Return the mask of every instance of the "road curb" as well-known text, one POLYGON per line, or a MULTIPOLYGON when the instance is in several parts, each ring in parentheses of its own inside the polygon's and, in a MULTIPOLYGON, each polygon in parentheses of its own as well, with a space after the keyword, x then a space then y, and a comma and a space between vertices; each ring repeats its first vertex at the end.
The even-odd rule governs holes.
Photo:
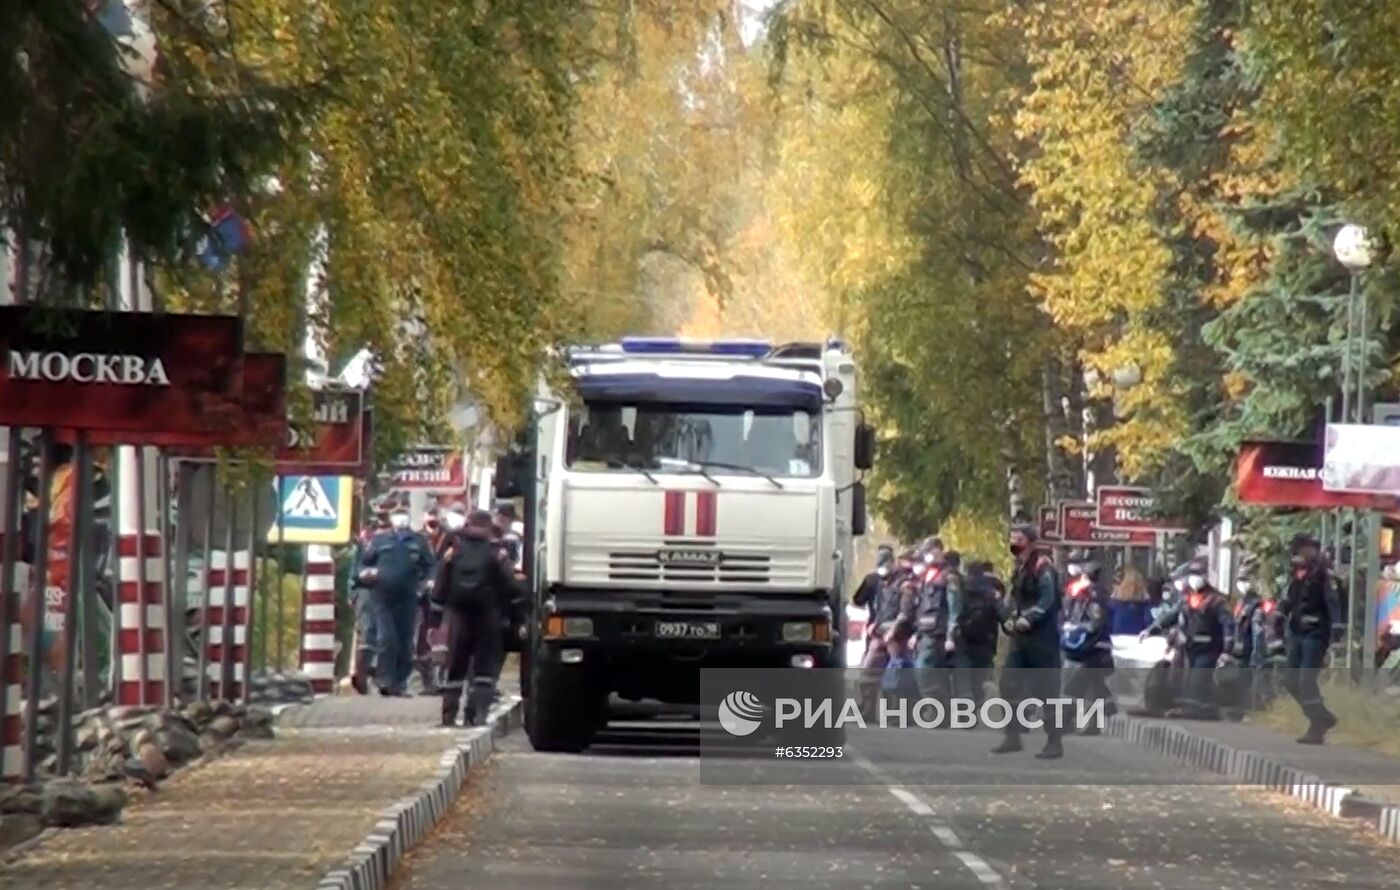
POLYGON ((1282 763, 1254 750, 1240 749, 1173 724, 1157 723, 1116 714, 1107 721, 1106 735, 1123 739, 1155 753, 1167 756, 1189 765, 1225 776, 1241 784, 1260 786, 1291 797, 1334 817, 1352 819, 1368 824, 1389 841, 1400 844, 1400 806, 1378 804, 1362 799, 1353 788, 1326 782, 1317 776, 1282 763))
POLYGON ((438 770, 416 790, 384 810, 375 826, 347 859, 325 874, 316 890, 383 890, 407 853, 427 836, 460 796, 469 770, 487 760, 496 748, 496 740, 520 725, 522 710, 519 696, 510 696, 492 710, 487 725, 464 732, 442 755, 438 770))

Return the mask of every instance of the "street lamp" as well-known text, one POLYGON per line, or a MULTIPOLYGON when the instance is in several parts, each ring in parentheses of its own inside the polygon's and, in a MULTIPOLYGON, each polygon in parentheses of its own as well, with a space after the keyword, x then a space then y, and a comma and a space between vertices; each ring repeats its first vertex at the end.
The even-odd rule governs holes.
MULTIPOLYGON (((1360 286, 1361 274, 1373 263, 1376 246, 1365 227, 1346 223, 1337 233, 1333 242, 1333 255, 1351 273, 1347 305, 1347 328, 1343 351, 1342 423, 1364 423, 1366 419, 1365 405, 1367 368, 1369 357, 1369 330, 1368 307, 1360 286)), ((1345 665, 1351 668, 1354 636, 1354 611, 1358 586, 1358 529, 1361 517, 1359 510, 1353 509, 1351 515, 1345 665)), ((1366 664, 1371 664, 1374 647, 1372 625, 1374 609, 1367 594, 1360 598, 1364 608, 1366 664)), ((1337 550, 1340 557, 1340 527, 1337 528, 1337 550)), ((1367 510, 1368 527, 1371 515, 1367 510)))

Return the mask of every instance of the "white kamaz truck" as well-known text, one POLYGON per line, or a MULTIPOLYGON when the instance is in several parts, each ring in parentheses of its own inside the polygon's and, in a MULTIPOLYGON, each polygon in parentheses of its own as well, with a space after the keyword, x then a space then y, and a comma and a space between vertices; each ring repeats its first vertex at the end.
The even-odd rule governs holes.
POLYGON ((582 750, 607 719, 609 697, 695 703, 701 667, 839 668, 845 661, 843 602, 852 581, 853 537, 865 531, 865 489, 857 474, 871 466, 874 436, 858 408, 857 365, 840 341, 778 345, 749 340, 695 342, 666 338, 627 338, 618 343, 566 351, 571 393, 538 388, 530 426, 496 472, 497 494, 525 499, 525 569, 533 594, 519 630, 527 729, 536 750, 582 750))

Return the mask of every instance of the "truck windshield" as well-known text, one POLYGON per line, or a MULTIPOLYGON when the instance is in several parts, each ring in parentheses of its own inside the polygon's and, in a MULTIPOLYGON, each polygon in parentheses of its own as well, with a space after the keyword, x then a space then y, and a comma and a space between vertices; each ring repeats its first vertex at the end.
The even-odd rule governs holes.
POLYGON ((572 469, 624 472, 619 467, 666 471, 663 459, 700 463, 710 462, 748 468, 774 477, 814 477, 821 472, 820 430, 818 417, 799 407, 688 406, 659 403, 590 402, 570 412, 566 465, 572 469))

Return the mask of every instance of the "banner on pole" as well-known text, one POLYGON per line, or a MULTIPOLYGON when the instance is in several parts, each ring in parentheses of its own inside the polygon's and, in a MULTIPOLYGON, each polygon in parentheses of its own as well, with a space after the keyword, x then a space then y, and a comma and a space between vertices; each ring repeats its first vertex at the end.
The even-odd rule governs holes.
POLYGON ((1155 515, 1156 497, 1150 489, 1137 486, 1099 486, 1096 492, 1096 525, 1105 530, 1135 531, 1141 530, 1183 533, 1187 530, 1181 521, 1155 515))
POLYGON ((1156 535, 1152 529, 1138 530, 1104 529, 1097 524, 1098 511, 1096 503, 1091 501, 1062 501, 1059 506, 1059 528, 1060 542, 1067 545, 1087 547, 1116 546, 1133 546, 1150 547, 1155 543, 1156 535))
POLYGON ((344 476, 284 476, 274 483, 278 505, 276 517, 267 535, 269 543, 314 544, 345 544, 352 539, 353 478, 344 476))
POLYGON ((1060 537, 1059 532, 1059 508, 1052 506, 1041 506, 1039 510, 1039 533, 1042 540, 1051 541, 1058 541, 1060 537))
POLYGON ((1328 424, 1325 435, 1325 444, 1321 476, 1324 490, 1330 492, 1377 495, 1393 497, 1400 496, 1400 426, 1349 424, 1328 424))
POLYGON ((241 357, 241 386, 226 398, 210 400, 201 421, 203 428, 198 430, 176 427, 165 429, 151 429, 137 436, 117 431, 95 430, 89 433, 89 441, 99 445, 117 445, 130 443, 135 437, 143 444, 172 448, 171 457, 189 461, 214 461, 216 448, 271 448, 286 439, 286 357, 279 353, 250 353, 241 357))
POLYGON ((1324 449, 1320 443, 1291 441, 1247 441, 1242 443, 1235 469, 1236 494, 1241 503, 1260 506, 1328 509, 1346 507, 1394 511, 1400 504, 1400 497, 1327 491, 1322 480, 1324 449))
POLYGON ((464 454, 460 448, 448 446, 417 446, 399 455, 390 466, 391 479, 388 487, 392 490, 402 492, 422 492, 444 494, 464 493, 467 489, 467 481, 464 454))
POLYGON ((241 407, 243 325, 236 317, 156 313, 83 311, 27 306, 0 306, 0 425, 65 428, 124 433, 126 442, 143 443, 155 432, 207 432, 220 426, 213 414, 241 407))

